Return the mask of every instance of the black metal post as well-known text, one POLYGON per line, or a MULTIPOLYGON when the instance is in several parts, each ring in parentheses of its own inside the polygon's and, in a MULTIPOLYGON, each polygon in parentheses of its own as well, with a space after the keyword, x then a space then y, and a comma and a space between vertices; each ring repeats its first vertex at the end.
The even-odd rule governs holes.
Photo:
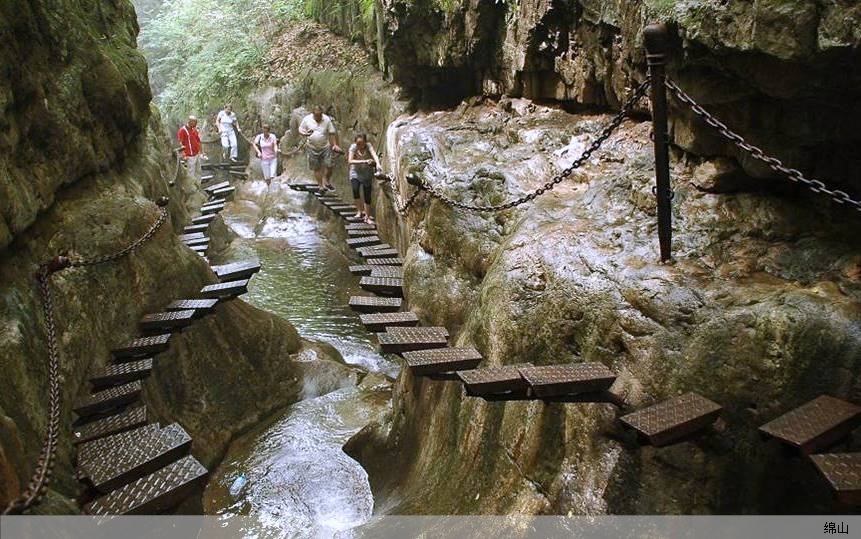
POLYGON ((668 143, 669 139, 667 101, 665 83, 665 70, 666 56, 669 45, 669 32, 665 24, 651 24, 644 29, 644 38, 651 85, 650 97, 651 101, 655 160, 656 186, 654 190, 657 199, 658 231, 661 261, 665 262, 671 260, 672 223, 671 209, 672 191, 670 184, 670 177, 668 143))

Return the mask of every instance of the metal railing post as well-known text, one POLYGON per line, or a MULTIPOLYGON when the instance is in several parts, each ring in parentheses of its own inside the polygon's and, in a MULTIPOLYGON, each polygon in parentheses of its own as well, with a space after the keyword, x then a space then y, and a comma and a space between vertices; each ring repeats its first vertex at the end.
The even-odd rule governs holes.
POLYGON ((668 143, 669 139, 667 100, 665 82, 666 77, 665 70, 666 56, 669 45, 669 32, 665 24, 650 24, 644 30, 644 38, 651 85, 650 97, 652 108, 653 136, 655 159, 656 187, 653 191, 657 198, 658 230, 661 262, 671 261, 672 224, 671 203, 673 195, 670 183, 670 177, 668 143))

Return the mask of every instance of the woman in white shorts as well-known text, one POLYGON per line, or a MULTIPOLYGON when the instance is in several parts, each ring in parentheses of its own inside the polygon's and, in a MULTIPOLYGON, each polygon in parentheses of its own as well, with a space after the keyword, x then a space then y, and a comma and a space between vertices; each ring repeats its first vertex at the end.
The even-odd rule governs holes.
POLYGON ((261 166, 264 178, 267 184, 271 183, 271 179, 277 175, 277 155, 280 151, 277 138, 271 131, 271 126, 268 124, 263 124, 263 133, 257 135, 253 140, 257 156, 261 159, 261 166))

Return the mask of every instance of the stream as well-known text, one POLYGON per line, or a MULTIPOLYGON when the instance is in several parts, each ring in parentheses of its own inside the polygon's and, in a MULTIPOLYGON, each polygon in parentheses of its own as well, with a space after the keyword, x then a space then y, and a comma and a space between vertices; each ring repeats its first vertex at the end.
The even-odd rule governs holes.
POLYGON ((242 186, 245 206, 260 206, 262 210, 253 218, 241 210, 222 214, 227 223, 241 237, 231 244, 229 259, 258 258, 263 268, 251 281, 245 301, 290 320, 304 338, 325 342, 335 347, 347 363, 367 373, 360 385, 345 379, 340 388, 327 393, 314 389, 315 380, 306 380, 305 398, 233 442, 220 466, 214 471, 204 496, 205 511, 227 520, 242 515, 247 537, 328 537, 366 522, 372 515, 374 502, 366 474, 360 465, 341 450, 345 442, 363 427, 388 412, 391 405, 389 379, 397 374, 398 366, 378 353, 372 338, 347 305, 349 296, 359 293, 358 280, 348 271, 349 260, 343 246, 343 232, 337 235, 341 223, 332 219, 317 220, 307 195, 274 184, 267 195, 263 182, 255 182, 242 186), (236 480, 242 476, 247 482, 240 489, 236 480))

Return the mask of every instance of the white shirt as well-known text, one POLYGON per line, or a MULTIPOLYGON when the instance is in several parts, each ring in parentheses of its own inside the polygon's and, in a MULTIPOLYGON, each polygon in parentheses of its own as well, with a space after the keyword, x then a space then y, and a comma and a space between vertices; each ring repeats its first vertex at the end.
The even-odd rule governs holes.
POLYGON ((224 110, 219 112, 217 117, 217 121, 221 126, 223 132, 225 130, 229 132, 233 127, 233 125, 236 121, 236 114, 233 112, 228 113, 224 110))
POLYGON ((313 114, 308 114, 302 121, 299 128, 300 133, 307 132, 312 133, 308 137, 308 143, 312 148, 320 150, 328 147, 329 136, 337 132, 331 118, 323 113, 320 123, 315 120, 313 114))

